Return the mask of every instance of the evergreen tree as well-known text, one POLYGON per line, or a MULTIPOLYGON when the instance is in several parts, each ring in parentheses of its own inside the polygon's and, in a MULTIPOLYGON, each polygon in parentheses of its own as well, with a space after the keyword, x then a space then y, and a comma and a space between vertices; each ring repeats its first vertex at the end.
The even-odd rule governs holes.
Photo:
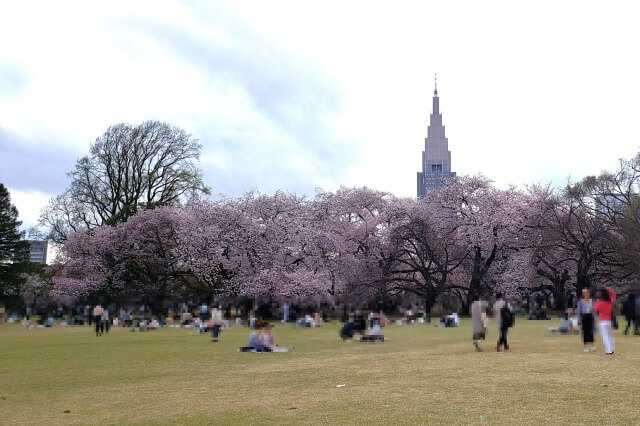
POLYGON ((25 265, 29 259, 29 245, 27 241, 21 240, 21 235, 19 231, 19 227, 22 223, 18 219, 18 212, 15 206, 11 205, 10 194, 4 185, 0 183, 0 297, 15 294, 25 280, 24 275, 25 265))

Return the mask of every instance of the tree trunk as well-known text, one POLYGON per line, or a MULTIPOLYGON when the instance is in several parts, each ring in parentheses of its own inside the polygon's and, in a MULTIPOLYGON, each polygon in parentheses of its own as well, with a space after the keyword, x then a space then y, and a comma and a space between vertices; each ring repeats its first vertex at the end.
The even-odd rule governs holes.
POLYGON ((589 289, 591 285, 590 280, 587 274, 582 273, 578 273, 577 278, 576 287, 576 291, 577 297, 580 297, 581 295, 582 290, 586 288, 589 289))

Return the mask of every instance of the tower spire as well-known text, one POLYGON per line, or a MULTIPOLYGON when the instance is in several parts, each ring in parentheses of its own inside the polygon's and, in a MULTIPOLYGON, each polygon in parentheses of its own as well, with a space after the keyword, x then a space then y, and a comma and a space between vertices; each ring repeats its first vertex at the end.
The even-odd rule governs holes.
POLYGON ((437 88, 437 75, 434 75, 434 81, 433 108, 429 118, 429 125, 427 129, 427 138, 425 138, 425 148, 422 154, 421 171, 417 172, 417 196, 422 197, 431 190, 439 188, 443 186, 449 178, 455 177, 456 173, 451 171, 451 152, 448 146, 448 140, 445 134, 445 129, 439 107, 439 100, 437 88))

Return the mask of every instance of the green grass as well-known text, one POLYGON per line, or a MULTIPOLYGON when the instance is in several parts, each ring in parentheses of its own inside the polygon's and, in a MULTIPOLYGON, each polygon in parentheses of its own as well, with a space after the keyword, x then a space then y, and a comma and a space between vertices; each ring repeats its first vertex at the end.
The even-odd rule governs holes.
POLYGON ((119 328, 98 339, 87 327, 56 327, 49 329, 24 330, 18 325, 0 325, 0 424, 371 424, 507 424, 637 424, 640 375, 640 337, 616 335, 616 356, 606 358, 597 335, 598 352, 583 354, 580 337, 548 335, 547 328, 558 321, 529 321, 519 318, 510 334, 510 353, 490 351, 498 333, 492 328, 481 354, 473 350, 469 320, 464 320, 459 328, 437 328, 427 325, 387 326, 384 343, 342 343, 337 336, 337 323, 310 330, 278 325, 275 329, 279 344, 297 346, 294 352, 265 354, 236 352, 247 340, 248 328, 233 328, 222 333, 220 343, 211 343, 209 337, 187 329, 171 329, 142 333, 119 328))

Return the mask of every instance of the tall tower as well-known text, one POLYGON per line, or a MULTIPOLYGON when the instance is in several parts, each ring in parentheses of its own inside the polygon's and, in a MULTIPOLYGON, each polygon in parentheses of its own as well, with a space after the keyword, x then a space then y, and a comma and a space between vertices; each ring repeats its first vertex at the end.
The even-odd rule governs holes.
POLYGON ((417 194, 418 198, 423 197, 429 190, 441 187, 444 183, 445 178, 455 177, 455 172, 451 172, 451 153, 448 149, 448 140, 445 135, 445 128, 442 123, 442 116, 439 110, 439 99, 437 89, 437 81, 436 79, 433 100, 433 111, 430 116, 430 123, 428 127, 427 138, 425 138, 425 148, 422 154, 422 172, 417 172, 417 194))

